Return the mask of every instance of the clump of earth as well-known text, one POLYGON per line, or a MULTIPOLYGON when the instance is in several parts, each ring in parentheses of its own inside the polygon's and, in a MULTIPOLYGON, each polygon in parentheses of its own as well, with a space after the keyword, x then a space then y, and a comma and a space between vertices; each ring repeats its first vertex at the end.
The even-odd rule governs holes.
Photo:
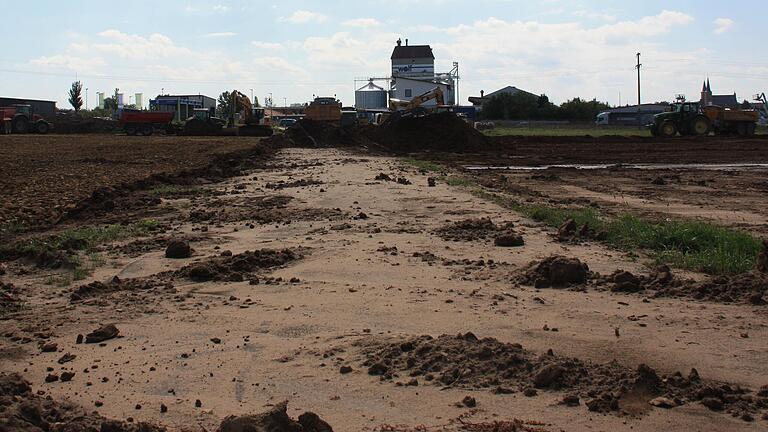
POLYGON ((494 338, 478 338, 472 333, 456 335, 426 336, 400 338, 392 340, 369 339, 358 342, 363 354, 362 364, 371 376, 378 376, 380 380, 413 386, 423 383, 449 388, 491 389, 496 393, 521 393, 532 398, 539 390, 564 392, 563 405, 579 405, 583 399, 589 411, 640 414, 653 406, 668 408, 698 402, 714 411, 722 411, 749 421, 759 417, 768 418, 768 385, 755 392, 741 387, 702 379, 694 368, 686 376, 678 372, 668 376, 661 376, 652 368, 643 363, 633 370, 615 362, 597 363, 557 355, 550 350, 542 355, 525 349, 518 343, 503 343, 494 338), (635 407, 637 398, 645 402, 639 413, 635 407))
POLYGON ((246 251, 242 253, 229 256, 222 256, 210 258, 206 260, 186 266, 176 272, 175 276, 190 279, 197 282, 216 281, 244 281, 253 273, 257 271, 282 266, 290 262, 302 258, 299 253, 290 249, 277 250, 263 249, 254 251, 246 251))

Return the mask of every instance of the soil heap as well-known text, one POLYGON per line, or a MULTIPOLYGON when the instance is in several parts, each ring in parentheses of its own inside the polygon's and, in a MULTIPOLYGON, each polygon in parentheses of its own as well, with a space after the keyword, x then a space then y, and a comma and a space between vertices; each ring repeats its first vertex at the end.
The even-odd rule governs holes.
POLYGON ((520 344, 503 343, 493 338, 480 339, 471 333, 457 335, 424 336, 382 341, 377 339, 360 341, 365 359, 363 363, 370 375, 379 376, 382 381, 392 381, 402 377, 409 381, 400 385, 419 385, 418 380, 445 387, 472 388, 491 388, 497 393, 523 392, 528 397, 536 396, 537 390, 559 390, 567 392, 562 403, 578 406, 580 397, 586 399, 585 403, 590 411, 634 413, 633 402, 640 398, 644 410, 650 409, 650 405, 658 406, 662 399, 666 408, 699 401, 713 411, 724 411, 750 422, 758 416, 768 420, 768 385, 755 392, 740 387, 702 379, 694 368, 686 377, 678 372, 670 376, 660 376, 651 368, 643 364, 633 370, 615 362, 594 363, 556 355, 550 350, 542 356, 524 349, 520 344))
POLYGON ((447 112, 418 117, 405 118, 377 127, 364 128, 363 132, 367 137, 394 152, 399 153, 426 151, 462 153, 467 152, 477 152, 491 149, 492 144, 486 136, 473 128, 470 124, 453 114, 447 112))
POLYGON ((216 257, 184 267, 176 272, 176 276, 187 278, 197 282, 214 281, 232 281, 236 282, 245 280, 252 273, 258 270, 281 266, 300 258, 300 254, 289 249, 277 250, 264 249, 253 251, 246 251, 237 255, 216 257))

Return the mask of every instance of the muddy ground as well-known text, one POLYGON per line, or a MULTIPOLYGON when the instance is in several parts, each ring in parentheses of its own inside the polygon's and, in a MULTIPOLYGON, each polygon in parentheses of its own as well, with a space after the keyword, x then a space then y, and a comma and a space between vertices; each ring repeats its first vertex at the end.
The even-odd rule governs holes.
MULTIPOLYGON (((651 280, 654 270, 647 259, 606 248, 598 242, 559 243, 552 230, 475 195, 470 189, 446 184, 449 176, 473 176, 454 163, 446 175, 422 172, 395 157, 330 148, 306 149, 288 148, 230 177, 195 183, 193 189, 157 189, 158 202, 132 208, 124 222, 154 218, 160 223, 154 232, 97 246, 98 264, 87 278, 64 284, 52 282, 71 270, 41 268, 26 259, 6 259, 0 271, 3 304, 0 325, 0 367, 29 379, 32 394, 70 403, 108 418, 152 423, 173 430, 216 430, 227 416, 265 412, 289 399, 288 414, 301 422, 301 412, 314 411, 337 431, 410 430, 422 424, 440 430, 527 430, 760 430, 766 428, 768 409, 768 322, 766 305, 621 292, 594 288, 594 281, 623 269, 651 280), (537 288, 522 278, 532 265, 556 254, 581 261, 572 265, 574 281, 537 288), (107 324, 115 324, 95 334, 104 340, 87 344, 89 333, 107 324)), ((498 172, 478 174, 499 192, 530 200, 584 200, 617 211, 633 202, 635 211, 674 215, 678 210, 763 233, 765 224, 758 185, 764 172, 756 169, 651 172, 624 168, 587 171, 560 169, 535 179, 536 172, 498 172), (612 187, 631 199, 610 199, 612 187), (651 183, 661 175, 664 185, 651 183)), ((104 208, 61 223, 88 226, 115 220, 115 212, 104 208)), ((474 165, 493 165, 501 154, 466 157, 474 165)), ((703 280, 703 275, 671 269, 677 275, 703 280)), ((0 409, 0 421, 21 407, 0 409)), ((456 156, 429 156, 450 163, 456 156)))

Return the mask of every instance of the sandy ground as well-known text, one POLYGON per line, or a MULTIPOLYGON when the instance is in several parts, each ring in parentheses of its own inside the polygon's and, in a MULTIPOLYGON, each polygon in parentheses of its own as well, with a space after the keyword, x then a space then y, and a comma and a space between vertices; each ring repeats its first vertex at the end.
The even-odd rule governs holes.
MULTIPOLYGON (((0 322, 0 334, 26 336, 41 331, 50 333, 59 346, 59 353, 40 353, 36 346, 0 339, 0 368, 24 373, 39 389, 57 398, 67 398, 111 417, 156 421, 178 429, 213 430, 225 415, 263 411, 264 407, 288 398, 292 413, 311 409, 340 431, 376 430, 383 424, 440 425, 468 411, 454 405, 468 394, 477 398, 479 410, 473 420, 528 419, 544 422, 547 430, 763 430, 765 420, 748 423, 694 404, 668 410, 654 409, 638 418, 590 413, 583 404, 572 409, 558 404, 564 394, 545 390, 535 397, 433 386, 399 387, 367 374, 355 341, 400 335, 475 333, 542 353, 551 348, 555 353, 598 362, 616 361, 631 368, 645 362, 664 374, 696 368, 703 377, 759 388, 768 383, 768 321, 763 307, 696 302, 683 299, 661 300, 596 291, 538 290, 513 284, 510 277, 529 262, 556 253, 578 257, 603 275, 618 269, 647 273, 644 263, 596 244, 564 245, 555 241, 550 230, 443 182, 427 188, 427 176, 390 157, 352 155, 340 150, 282 150, 273 167, 208 187, 237 193, 216 197, 224 202, 268 195, 291 195, 290 209, 339 209, 349 215, 343 220, 304 220, 248 227, 247 221, 207 224, 207 233, 182 217, 170 221, 177 234, 199 235, 192 259, 166 260, 161 247, 136 257, 115 254, 94 274, 93 279, 142 277, 174 269, 226 250, 301 248, 305 257, 273 272, 271 276, 300 282, 251 285, 247 282, 175 282, 178 295, 123 295, 71 305, 67 289, 44 286, 45 273, 20 274, 14 266, 6 279, 24 288, 28 307, 14 319, 0 322), (441 240, 432 231, 446 223, 470 217, 490 217, 496 222, 513 222, 527 243, 523 248, 497 248, 491 241, 455 242, 441 240), (115 323, 124 337, 101 345, 75 345, 76 335, 86 333, 102 323, 115 323), (431 265, 412 254, 427 251, 448 259, 495 260, 496 266, 431 265), (265 189, 266 184, 312 178, 321 184, 277 190, 265 189), (72 382, 43 383, 48 369, 76 371, 72 382), (413 185, 373 180, 381 172, 408 178, 413 185), (62 366, 56 361, 66 351, 78 356, 62 366), (339 374, 339 365, 351 365, 352 373, 339 374), (378 250, 383 247, 397 247, 397 255, 378 250), (168 405, 168 412, 160 414, 160 404, 168 405), (368 218, 352 218, 363 211, 368 218)), ((174 199, 163 203, 185 215, 191 205, 188 199, 174 199)), ((745 216, 761 218, 763 213, 743 209, 745 216)), ((563 186, 563 194, 578 192, 563 186)))

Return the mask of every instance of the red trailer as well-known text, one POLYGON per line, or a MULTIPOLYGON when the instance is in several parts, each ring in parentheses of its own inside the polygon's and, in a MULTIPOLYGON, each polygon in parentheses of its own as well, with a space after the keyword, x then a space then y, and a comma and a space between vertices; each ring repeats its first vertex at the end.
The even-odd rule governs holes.
POLYGON ((146 136, 152 135, 155 128, 167 128, 174 116, 174 112, 145 111, 135 110, 123 110, 119 116, 118 123, 128 135, 134 135, 138 134, 146 136))

